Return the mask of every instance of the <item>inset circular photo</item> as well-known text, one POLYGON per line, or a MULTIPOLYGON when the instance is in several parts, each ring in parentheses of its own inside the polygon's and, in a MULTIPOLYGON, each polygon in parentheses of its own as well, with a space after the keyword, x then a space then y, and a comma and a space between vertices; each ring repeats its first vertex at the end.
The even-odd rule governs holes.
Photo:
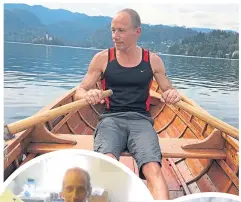
POLYGON ((15 171, 4 183, 5 192, 2 195, 6 197, 15 198, 21 201, 28 202, 86 202, 84 201, 93 202, 126 201, 149 201, 154 200, 144 182, 127 167, 121 163, 105 155, 90 151, 80 150, 64 150, 41 155, 30 161, 15 171))

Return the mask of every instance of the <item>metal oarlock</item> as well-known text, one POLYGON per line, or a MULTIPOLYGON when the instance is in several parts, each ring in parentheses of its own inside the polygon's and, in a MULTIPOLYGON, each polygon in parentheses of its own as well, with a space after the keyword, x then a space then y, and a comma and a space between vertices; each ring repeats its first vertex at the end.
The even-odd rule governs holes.
POLYGON ((10 133, 8 128, 6 123, 4 126, 4 140, 6 141, 14 138, 15 136, 15 135, 10 133))

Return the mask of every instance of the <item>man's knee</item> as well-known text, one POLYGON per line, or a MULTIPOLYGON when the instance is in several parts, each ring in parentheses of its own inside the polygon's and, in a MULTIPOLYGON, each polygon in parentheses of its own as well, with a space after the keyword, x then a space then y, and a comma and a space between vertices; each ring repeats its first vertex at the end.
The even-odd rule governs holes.
POLYGON ((156 162, 149 162, 145 164, 142 167, 142 171, 146 178, 147 179, 159 177, 160 175, 162 176, 161 166, 160 163, 156 162))
POLYGON ((105 153, 105 155, 106 155, 116 160, 117 160, 116 156, 114 154, 110 153, 105 153))

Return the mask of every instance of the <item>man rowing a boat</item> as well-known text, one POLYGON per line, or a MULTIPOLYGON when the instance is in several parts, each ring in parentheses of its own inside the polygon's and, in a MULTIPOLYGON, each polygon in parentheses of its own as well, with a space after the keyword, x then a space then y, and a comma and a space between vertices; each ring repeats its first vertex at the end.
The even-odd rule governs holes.
POLYGON ((168 199, 168 188, 162 173, 161 166, 161 152, 157 135, 153 127, 153 120, 150 115, 150 97, 149 92, 153 76, 160 87, 164 91, 161 101, 169 104, 174 104, 180 100, 180 96, 177 90, 173 88, 166 76, 164 65, 160 57, 153 53, 136 45, 141 32, 141 21, 137 12, 131 9, 125 9, 117 13, 113 19, 111 24, 112 38, 114 43, 114 47, 100 52, 95 55, 90 63, 88 72, 76 91, 75 98, 77 100, 83 98, 87 100, 90 104, 104 103, 101 90, 91 89, 96 83, 101 78, 103 90, 111 89, 114 94, 110 97, 105 99, 105 111, 100 117, 100 122, 99 122, 94 135, 94 151, 100 152, 118 160, 122 152, 127 148, 136 161, 139 169, 140 178, 147 180, 147 186, 152 194, 154 199, 168 199))
POLYGON ((63 197, 65 202, 84 202, 88 201, 89 196, 91 195, 92 189, 90 180, 90 176, 88 172, 80 168, 76 167, 75 168, 71 168, 67 170, 64 176, 62 187, 62 193, 61 193, 63 197))

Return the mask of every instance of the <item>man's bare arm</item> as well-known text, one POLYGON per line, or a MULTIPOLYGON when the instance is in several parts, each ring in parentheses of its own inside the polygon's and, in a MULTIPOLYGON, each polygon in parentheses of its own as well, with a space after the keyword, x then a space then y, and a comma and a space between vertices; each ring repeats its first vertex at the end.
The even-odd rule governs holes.
POLYGON ((95 104, 99 102, 101 98, 102 95, 100 91, 98 90, 90 90, 96 83, 100 78, 105 66, 107 65, 107 61, 108 53, 105 49, 104 51, 97 53, 93 58, 90 63, 89 68, 84 78, 78 87, 77 86, 76 92, 74 98, 76 100, 84 98, 91 104, 95 104))
POLYGON ((152 53, 150 58, 151 66, 153 71, 154 77, 163 92, 164 92, 162 98, 163 96, 164 101, 168 103, 173 104, 179 101, 180 100, 180 96, 178 92, 172 85, 168 78, 167 78, 164 64, 160 57, 153 53, 152 53))
POLYGON ((165 69, 164 64, 160 57, 153 53, 151 55, 151 64, 154 76, 158 84, 163 92, 164 92, 169 89, 172 89, 173 87, 171 83, 168 79, 166 75, 166 73, 165 69))

